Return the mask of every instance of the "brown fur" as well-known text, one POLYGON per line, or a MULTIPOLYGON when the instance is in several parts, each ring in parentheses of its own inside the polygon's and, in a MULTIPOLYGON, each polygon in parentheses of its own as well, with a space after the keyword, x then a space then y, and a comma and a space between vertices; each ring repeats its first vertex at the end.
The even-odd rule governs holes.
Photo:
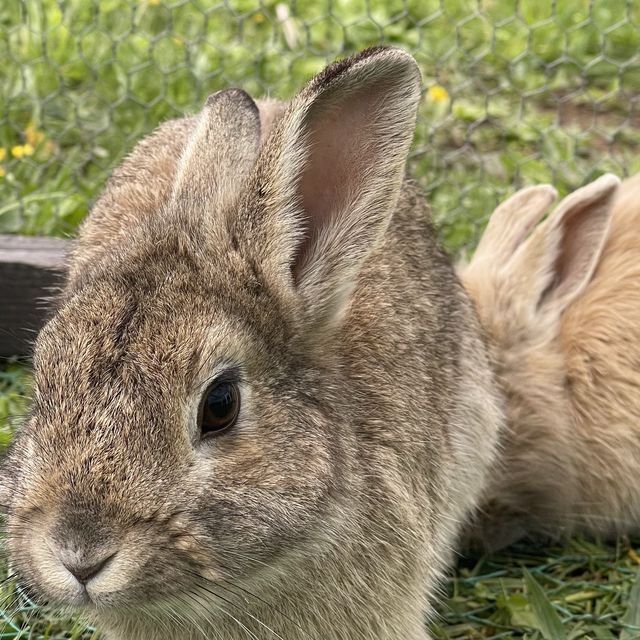
POLYGON ((35 594, 81 610, 113 640, 188 638, 316 640, 417 640, 426 638, 424 622, 459 528, 483 487, 502 420, 486 351, 472 306, 433 236, 429 214, 403 173, 419 99, 419 73, 411 56, 394 49, 373 49, 329 67, 288 104, 262 119, 248 95, 235 90, 214 95, 198 117, 166 124, 139 146, 115 173, 83 228, 70 264, 70 277, 57 313, 40 334, 35 348, 35 397, 32 413, 13 446, 4 487, 10 499, 7 531, 12 565, 35 594), (196 408, 209 380, 231 366, 240 372, 242 405, 238 425, 218 438, 201 441, 196 424, 196 408), (60 563, 63 557, 85 562, 117 554, 87 586, 92 601, 60 563), (260 118, 271 129, 266 137, 260 130, 260 118))
POLYGON ((522 190, 496 210, 471 263, 460 267, 461 276, 494 343, 494 355, 506 400, 509 427, 503 442, 503 463, 489 489, 471 536, 490 547, 498 547, 528 533, 557 536, 577 531, 606 536, 640 531, 640 494, 634 481, 640 472, 640 351, 640 242, 640 176, 633 177, 616 190, 618 180, 609 175, 568 197, 557 210, 528 237, 555 197, 555 190, 545 185, 522 190))

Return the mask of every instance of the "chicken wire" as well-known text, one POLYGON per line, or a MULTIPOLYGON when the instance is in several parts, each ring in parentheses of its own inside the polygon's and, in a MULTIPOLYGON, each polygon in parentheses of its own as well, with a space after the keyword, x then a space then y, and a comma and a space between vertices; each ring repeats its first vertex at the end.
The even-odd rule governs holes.
POLYGON ((623 176, 640 168, 637 155, 640 89, 640 3, 629 0, 380 0, 221 1, 119 0, 5 0, 0 8, 0 233, 68 235, 83 218, 113 167, 140 137, 164 120, 198 110, 209 93, 230 86, 240 86, 252 94, 287 98, 329 61, 376 43, 399 45, 414 53, 424 76, 424 94, 411 162, 414 177, 424 186, 444 241, 454 250, 474 242, 496 203, 518 186, 550 180, 563 194, 608 169, 623 176))

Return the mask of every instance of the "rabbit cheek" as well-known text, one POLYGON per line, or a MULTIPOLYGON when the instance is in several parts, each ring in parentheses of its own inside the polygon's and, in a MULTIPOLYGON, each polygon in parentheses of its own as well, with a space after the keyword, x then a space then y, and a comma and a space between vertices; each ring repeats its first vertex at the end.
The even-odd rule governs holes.
MULTIPOLYGON (((185 530, 189 533, 180 543, 180 548, 189 554, 198 552, 208 557, 197 563, 199 567, 220 572, 227 578, 253 577, 258 573, 262 574, 277 566, 275 558, 294 548, 326 510, 330 489, 335 473, 328 449, 324 442, 297 436, 294 430, 273 429, 265 426, 269 421, 263 416, 254 420, 261 425, 258 433, 255 428, 242 426, 231 435, 217 439, 201 448, 193 480, 201 497, 192 507, 185 530), (194 548, 195 530, 200 530, 200 548, 194 548)), ((271 418, 276 425, 291 423, 291 417, 284 412, 271 418)))

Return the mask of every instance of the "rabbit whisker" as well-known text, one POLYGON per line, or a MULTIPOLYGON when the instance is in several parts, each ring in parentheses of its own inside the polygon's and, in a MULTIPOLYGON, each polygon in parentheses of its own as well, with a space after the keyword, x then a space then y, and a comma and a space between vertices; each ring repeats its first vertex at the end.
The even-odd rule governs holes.
POLYGON ((198 586, 202 589, 224 602, 226 604, 239 609, 244 614, 252 619, 280 640, 283 640, 281 636, 270 627, 248 611, 237 604, 215 592, 210 588, 204 585, 199 581, 205 581, 205 584, 210 584, 224 590, 233 595, 233 593, 218 583, 207 578, 193 571, 192 575, 198 579, 198 586))

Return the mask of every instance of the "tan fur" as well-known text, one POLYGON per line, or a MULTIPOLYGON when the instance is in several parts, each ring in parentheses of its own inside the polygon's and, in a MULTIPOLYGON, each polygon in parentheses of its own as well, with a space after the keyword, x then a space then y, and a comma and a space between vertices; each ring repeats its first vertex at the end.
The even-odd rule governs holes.
POLYGON ((83 611, 113 640, 280 638, 284 640, 424 640, 424 623, 462 522, 473 507, 488 475, 501 422, 500 407, 477 317, 448 260, 437 244, 423 200, 403 175, 420 93, 419 70, 410 55, 394 49, 373 49, 328 67, 288 104, 256 107, 246 94, 235 90, 214 95, 197 117, 165 124, 139 145, 114 175, 81 231, 57 313, 40 334, 34 354, 35 398, 32 414, 14 444, 5 471, 4 489, 10 495, 7 536, 12 565, 34 594, 83 611), (200 440, 196 410, 209 381, 230 368, 238 374, 242 402, 237 426, 215 439, 200 440), (92 603, 61 563, 63 556, 85 561, 116 554, 87 587, 92 603))
MULTIPOLYGON (((174 186, 176 167, 186 143, 192 133, 197 118, 192 117, 168 121, 160 125, 151 135, 139 142, 123 163, 115 169, 104 192, 93 206, 91 213, 83 225, 82 232, 76 242, 72 258, 69 262, 69 274, 71 280, 87 265, 104 253, 119 245, 123 236, 127 235, 139 219, 156 213, 170 197, 174 186)), ((263 142, 284 112, 285 104, 272 99, 263 99, 256 102, 259 109, 261 138, 263 142)))
POLYGON ((556 536, 577 531, 606 536, 640 531, 640 495, 636 479, 640 474, 640 347, 640 175, 628 180, 616 191, 617 179, 607 176, 568 197, 547 220, 528 236, 556 196, 554 190, 546 185, 522 190, 495 211, 472 262, 459 268, 464 284, 474 300, 494 345, 494 357, 506 400, 509 428, 503 440, 502 466, 498 470, 470 536, 490 547, 498 547, 528 533, 556 536))
POLYGON ((613 207, 611 228, 593 279, 587 290, 568 308, 562 323, 560 338, 565 359, 571 411, 575 426, 577 439, 575 443, 576 466, 580 469, 578 503, 581 514, 580 522, 590 531, 609 535, 617 533, 637 533, 640 529, 640 491, 636 481, 640 476, 640 346, 640 174, 621 185, 613 207))

